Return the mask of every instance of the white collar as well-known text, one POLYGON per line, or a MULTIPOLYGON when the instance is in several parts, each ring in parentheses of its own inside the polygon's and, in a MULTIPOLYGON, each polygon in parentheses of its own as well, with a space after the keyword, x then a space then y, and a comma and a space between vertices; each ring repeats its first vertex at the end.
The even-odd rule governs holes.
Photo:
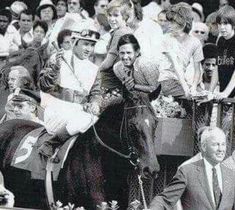
POLYGON ((204 160, 205 167, 212 170, 212 168, 216 168, 216 170, 220 169, 220 163, 219 163, 214 166, 209 163, 204 156, 203 160, 204 160))

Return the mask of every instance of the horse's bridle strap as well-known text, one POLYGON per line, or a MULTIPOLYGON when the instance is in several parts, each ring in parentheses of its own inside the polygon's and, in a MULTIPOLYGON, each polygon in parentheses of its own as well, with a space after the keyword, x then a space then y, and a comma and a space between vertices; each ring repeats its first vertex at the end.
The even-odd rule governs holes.
POLYGON ((125 110, 139 108, 147 108, 147 105, 137 105, 139 106, 126 107, 124 107, 125 110))

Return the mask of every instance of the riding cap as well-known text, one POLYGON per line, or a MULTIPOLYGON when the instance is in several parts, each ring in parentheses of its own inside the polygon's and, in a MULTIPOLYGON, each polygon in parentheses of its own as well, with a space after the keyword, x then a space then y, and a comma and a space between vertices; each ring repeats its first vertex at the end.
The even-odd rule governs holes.
POLYGON ((37 105, 39 105, 41 101, 40 95, 39 92, 33 91, 32 90, 16 88, 14 92, 14 93, 11 94, 11 96, 9 96, 9 101, 21 103, 22 102, 27 102, 25 101, 31 102, 37 105))
POLYGON ((97 32, 96 28, 89 25, 85 23, 83 25, 80 23, 74 23, 71 30, 72 30, 71 38, 75 40, 87 40, 91 41, 96 42, 99 40, 100 36, 101 35, 97 32))

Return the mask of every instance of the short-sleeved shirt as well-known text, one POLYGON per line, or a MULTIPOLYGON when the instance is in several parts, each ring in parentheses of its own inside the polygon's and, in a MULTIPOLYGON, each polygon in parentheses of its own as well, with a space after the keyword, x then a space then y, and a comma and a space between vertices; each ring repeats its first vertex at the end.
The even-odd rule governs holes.
MULTIPOLYGON (((232 76, 235 69, 235 36, 231 37, 233 38, 227 40, 222 37, 220 37, 217 44, 218 48, 218 54, 219 52, 218 59, 218 71, 219 75, 220 91, 224 91, 230 81, 232 76)), ((235 95, 235 90, 233 90, 229 97, 234 97, 235 95)))
MULTIPOLYGON (((201 62, 204 58, 203 54, 202 45, 200 42, 197 38, 190 35, 186 35, 184 40, 181 42, 177 41, 176 38, 175 38, 168 34, 166 34, 164 39, 162 48, 163 50, 163 56, 161 57, 162 61, 159 63, 162 63, 160 69, 160 76, 159 81, 161 81, 169 79, 174 79, 178 80, 178 77, 177 77, 174 69, 173 66, 169 60, 164 54, 168 52, 174 53, 177 57, 178 62, 177 63, 181 69, 182 67, 184 72, 188 71, 187 67, 192 66, 189 64, 193 61, 196 62, 201 62)), ((191 71, 191 68, 189 74, 190 72, 193 76, 194 75, 193 68, 191 71)))

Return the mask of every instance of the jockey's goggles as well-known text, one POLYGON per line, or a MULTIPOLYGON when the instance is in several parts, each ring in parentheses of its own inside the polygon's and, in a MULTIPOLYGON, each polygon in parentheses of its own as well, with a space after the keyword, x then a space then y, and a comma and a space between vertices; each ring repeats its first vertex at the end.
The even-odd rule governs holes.
POLYGON ((80 32, 74 32, 73 30, 71 37, 75 39, 75 40, 77 39, 81 39, 93 41, 95 42, 99 40, 100 36, 101 35, 97 32, 92 30, 86 29, 85 29, 80 32))

